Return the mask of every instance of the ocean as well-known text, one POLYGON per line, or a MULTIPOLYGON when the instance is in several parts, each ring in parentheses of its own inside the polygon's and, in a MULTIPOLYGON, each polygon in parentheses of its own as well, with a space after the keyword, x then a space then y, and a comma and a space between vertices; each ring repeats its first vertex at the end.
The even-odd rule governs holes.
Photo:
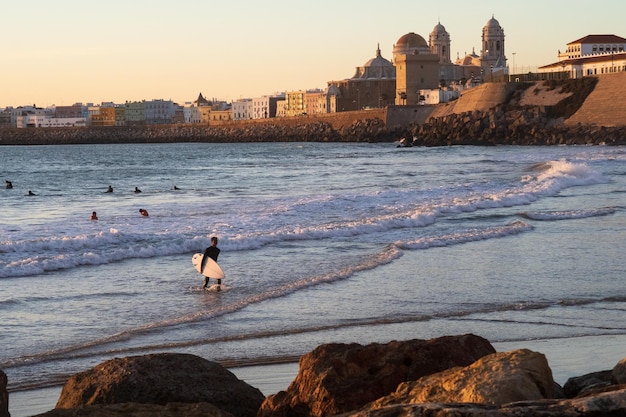
MULTIPOLYGON (((160 352, 187 352, 233 367, 294 361, 323 342, 371 343, 469 333, 485 337, 496 346, 519 346, 547 340, 575 351, 581 339, 600 348, 605 341, 626 336, 626 244, 626 147, 474 147, 398 148, 396 144, 334 143, 248 143, 226 144, 178 143, 168 144, 1 146, 0 176, 13 184, 13 189, 0 189, 0 368, 8 375, 10 395, 60 386, 70 376, 111 358, 160 352), (203 279, 191 265, 191 256, 209 246, 211 236, 219 237, 219 263, 227 274, 220 291, 201 289, 203 279), (140 216, 139 209, 147 209, 149 217, 140 216), (99 220, 89 220, 95 210, 99 220)), ((625 353, 607 363, 586 356, 575 362, 600 370, 612 368, 625 353)), ((571 369, 558 373, 559 383, 583 369, 571 369)))

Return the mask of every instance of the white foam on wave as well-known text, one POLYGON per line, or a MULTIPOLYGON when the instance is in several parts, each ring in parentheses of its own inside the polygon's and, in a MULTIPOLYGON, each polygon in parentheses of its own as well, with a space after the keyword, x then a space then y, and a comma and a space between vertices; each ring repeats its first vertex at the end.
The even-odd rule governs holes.
POLYGON ((425 237, 411 241, 393 242, 378 253, 358 258, 355 262, 329 273, 304 277, 231 302, 218 305, 211 309, 204 309, 176 317, 149 323, 111 335, 86 342, 44 352, 21 360, 30 363, 45 361, 60 357, 67 358, 97 355, 98 353, 117 354, 126 354, 147 349, 163 349, 209 343, 205 337, 178 342, 166 343, 159 345, 129 347, 110 350, 110 344, 128 339, 138 334, 145 334, 152 331, 162 331, 163 328, 201 321, 231 313, 270 299, 280 298, 311 286, 345 280, 360 272, 374 269, 390 263, 403 255, 403 250, 426 249, 430 247, 455 245, 475 241, 508 236, 532 230, 531 226, 519 220, 508 225, 481 229, 476 228, 438 236, 425 237))
POLYGON ((546 193, 553 194, 570 187, 607 183, 608 179, 585 163, 575 163, 563 159, 556 161, 550 161, 543 164, 536 175, 531 175, 525 176, 522 180, 528 184, 532 184, 537 187, 536 192, 542 191, 546 193))
MULTIPOLYGON (((555 195, 567 187, 604 183, 608 180, 585 164, 559 160, 535 165, 532 172, 516 182, 498 184, 491 182, 455 185, 429 190, 405 189, 367 192, 351 195, 323 195, 292 198, 288 197, 278 198, 270 196, 260 201, 241 202, 233 201, 227 210, 211 215, 208 229, 199 229, 197 212, 207 213, 207 207, 194 205, 182 208, 177 205, 176 215, 151 218, 147 221, 137 221, 126 217, 104 223, 106 229, 97 231, 98 223, 77 223, 69 219, 65 222, 51 224, 43 231, 37 229, 34 237, 32 231, 25 229, 11 234, 12 240, 0 241, 0 278, 28 276, 86 265, 97 265, 137 258, 146 258, 198 252, 210 244, 210 235, 220 235, 220 246, 229 251, 253 250, 268 245, 285 242, 357 237, 403 229, 424 228, 434 224, 440 216, 531 204, 543 196, 555 195)), ((602 210, 551 214, 552 218, 592 215, 603 215, 602 210)), ((451 242, 454 238, 447 236, 436 236, 430 244, 451 242)), ((456 236, 460 240, 479 238, 481 231, 478 235, 456 236)), ((528 218, 547 217, 551 215, 527 213, 528 218)), ((418 246, 427 243, 422 241, 413 243, 418 246)), ((209 217, 201 216, 208 223, 209 217)), ((509 226, 503 230, 516 229, 509 226)))
POLYGON ((489 239, 498 238, 514 235, 529 231, 534 228, 530 225, 521 221, 516 221, 508 225, 493 227, 489 227, 481 229, 477 228, 464 230, 448 234, 421 237, 412 241, 404 242, 396 242, 397 246, 404 249, 426 249, 434 247, 443 247, 489 239))
POLYGON ((555 211, 535 212, 529 211, 521 213, 521 215, 529 219, 536 220, 542 220, 546 221, 553 220, 561 220, 578 219, 611 215, 615 213, 615 209, 611 207, 607 207, 605 208, 574 210, 555 211))

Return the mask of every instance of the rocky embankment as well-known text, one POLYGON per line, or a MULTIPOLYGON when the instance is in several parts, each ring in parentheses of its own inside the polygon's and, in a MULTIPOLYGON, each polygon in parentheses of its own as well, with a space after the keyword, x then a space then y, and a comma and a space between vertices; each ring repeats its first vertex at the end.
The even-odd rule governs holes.
POLYGON ((413 127, 405 132, 403 137, 410 138, 413 146, 479 145, 483 146, 500 145, 522 145, 526 146, 551 145, 626 145, 626 127, 601 127, 589 125, 566 126, 562 118, 552 119, 545 107, 530 107, 523 109, 508 109, 504 106, 500 106, 490 111, 486 112, 477 111, 459 114, 453 114, 432 120, 422 125, 413 127))
POLYGON ((626 144, 626 72, 615 74, 556 82, 518 83, 488 83, 467 91, 456 101, 436 106, 421 106, 417 108, 393 107, 394 113, 403 113, 399 118, 393 118, 393 127, 388 127, 389 109, 379 109, 375 112, 348 112, 297 118, 284 118, 230 123, 218 126, 176 125, 72 128, 0 129, 0 145, 94 144, 192 142, 225 143, 256 142, 393 142, 403 139, 406 146, 495 145, 622 145, 626 144), (418 123, 410 114, 425 114, 418 123))
POLYGON ((300 124, 265 123, 245 124, 232 123, 226 126, 169 125, 153 126, 105 127, 71 128, 9 129, 0 129, 0 145, 43 145, 66 144, 98 144, 193 142, 222 143, 265 142, 333 142, 392 141, 396 140, 396 135, 386 129, 382 120, 378 118, 372 119, 357 119, 349 126, 335 130, 330 122, 305 120, 300 124))
MULTIPOLYGON (((498 353, 486 339, 469 334, 425 340, 394 341, 387 344, 329 344, 320 346, 300 359, 298 375, 287 389, 265 398, 259 390, 236 378, 234 374, 217 364, 193 355, 168 353, 112 359, 71 377, 63 388, 55 409, 38 417, 102 416, 221 417, 399 417, 406 416, 461 417, 517 417, 528 416, 561 417, 626 416, 626 357, 612 369, 569 379, 562 388, 555 382, 544 354, 524 349, 498 353)), ((6 377, 0 370, 0 417, 8 417, 6 377)))
POLYGON ((393 142, 406 138, 410 141, 406 144, 414 146, 489 145, 626 145, 626 127, 603 127, 591 125, 565 125, 562 118, 551 118, 547 107, 539 106, 510 109, 506 105, 487 111, 475 111, 432 118, 424 124, 392 129, 385 128, 385 122, 377 118, 356 120, 351 125, 337 129, 327 122, 319 121, 293 126, 267 123, 239 127, 233 126, 223 127, 173 126, 44 129, 0 129, 0 145, 99 144, 195 142, 217 143, 270 142, 393 142))

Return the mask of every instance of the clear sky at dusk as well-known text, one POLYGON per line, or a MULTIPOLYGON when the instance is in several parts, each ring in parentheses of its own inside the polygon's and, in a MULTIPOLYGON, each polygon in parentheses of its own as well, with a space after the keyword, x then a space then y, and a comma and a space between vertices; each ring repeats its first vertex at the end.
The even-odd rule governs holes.
POLYGON ((56 105, 162 99, 183 103, 194 100, 200 92, 206 97, 227 100, 265 95, 281 91, 327 87, 327 81, 350 78, 358 67, 374 57, 378 43, 384 58, 391 60, 393 44, 404 34, 414 31, 428 40, 428 35, 439 20, 451 35, 452 59, 480 49, 482 28, 493 15, 504 29, 506 54, 512 71, 514 64, 518 72, 554 62, 567 43, 589 34, 614 34, 626 38, 626 2, 619 0, 531 0, 512 2, 507 0, 443 1, 403 0, 380 1, 372 0, 264 0, 213 1, 207 0, 107 0, 95 1, 55 0, 8 1, 1 7, 0 30, 3 39, 0 69, 0 107, 36 104, 41 107, 56 105))

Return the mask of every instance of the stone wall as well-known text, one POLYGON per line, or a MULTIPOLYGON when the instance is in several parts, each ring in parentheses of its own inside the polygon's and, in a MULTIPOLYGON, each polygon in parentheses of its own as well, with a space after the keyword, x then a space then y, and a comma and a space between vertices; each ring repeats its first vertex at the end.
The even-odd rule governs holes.
POLYGON ((553 119, 548 116, 547 109, 543 107, 533 107, 525 109, 505 110, 505 106, 500 106, 494 110, 486 112, 477 111, 450 115, 430 120, 425 124, 413 127, 404 132, 403 137, 412 138, 412 146, 437 146, 470 145, 490 146, 497 145, 521 145, 525 146, 548 145, 622 145, 626 144, 626 127, 601 127, 590 125, 581 125, 571 126, 563 124, 563 119, 553 119))
POLYGON ((310 141, 345 142, 394 142, 406 137, 414 145, 426 146, 511 144, 520 145, 595 144, 626 144, 626 72, 579 80, 569 80, 566 85, 547 86, 541 83, 488 83, 465 92, 458 100, 435 106, 392 106, 378 109, 294 117, 217 123, 210 126, 188 125, 174 125, 115 127, 10 129, 0 129, 0 145, 35 145, 58 144, 200 142, 228 143, 245 142, 310 141), (570 90, 564 92, 555 89, 566 87, 570 90))
POLYGON ((577 112, 565 122, 572 126, 580 124, 611 127, 618 126, 626 126, 626 72, 602 75, 598 76, 598 83, 594 89, 577 112))

